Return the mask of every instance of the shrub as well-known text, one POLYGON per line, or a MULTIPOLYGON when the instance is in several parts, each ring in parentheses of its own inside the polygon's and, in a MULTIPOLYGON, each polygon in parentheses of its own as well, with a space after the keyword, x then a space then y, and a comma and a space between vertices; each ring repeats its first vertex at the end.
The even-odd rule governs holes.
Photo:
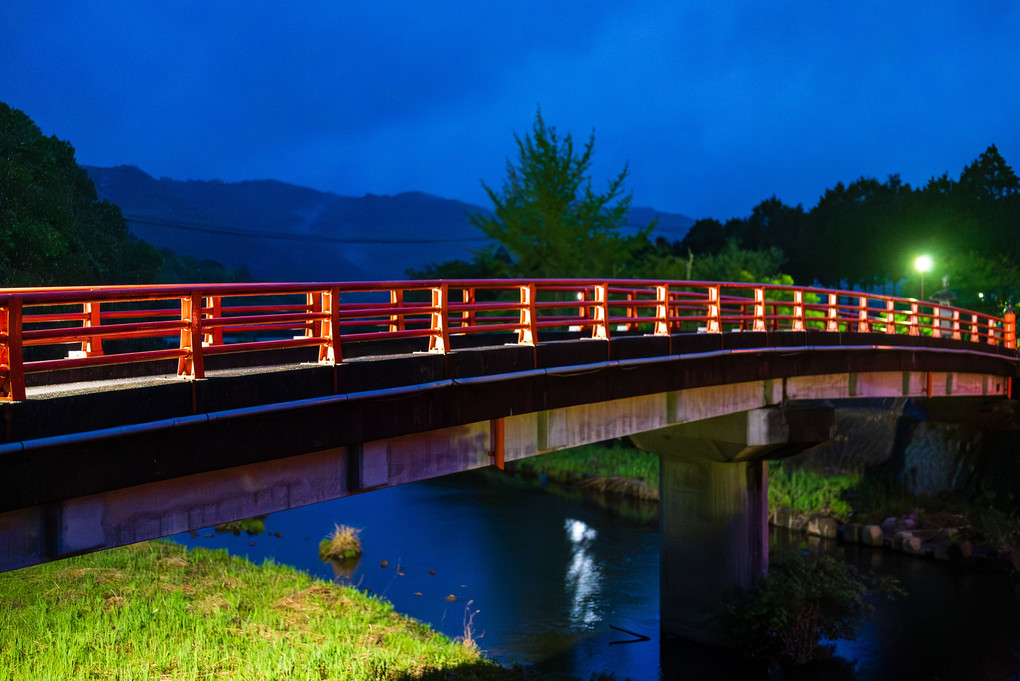
POLYGON ((760 579, 739 600, 724 607, 722 621, 724 631, 738 641, 751 656, 796 665, 831 655, 832 646, 823 644, 823 640, 854 639, 872 608, 865 600, 867 585, 855 569, 829 556, 793 552, 774 556, 771 562, 768 576, 760 579))

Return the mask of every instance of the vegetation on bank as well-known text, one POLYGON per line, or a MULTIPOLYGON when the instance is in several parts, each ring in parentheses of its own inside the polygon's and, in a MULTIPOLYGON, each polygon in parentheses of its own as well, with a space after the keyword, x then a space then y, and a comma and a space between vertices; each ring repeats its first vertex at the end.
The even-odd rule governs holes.
POLYGON ((657 455, 637 449, 623 440, 613 440, 608 442, 591 444, 544 454, 509 464, 511 469, 529 476, 543 476, 550 482, 588 487, 596 491, 623 494, 647 500, 657 500, 659 489, 659 460, 657 455))
POLYGON ((0 680, 89 679, 315 679, 373 680, 436 679, 518 680, 539 678, 521 669, 508 670, 482 657, 467 632, 464 640, 452 641, 422 624, 397 614, 389 603, 351 588, 321 581, 297 570, 267 562, 260 567, 222 551, 192 550, 167 542, 148 542, 0 574, 0 680))
POLYGON ((848 475, 824 476, 811 471, 783 465, 779 462, 770 462, 769 468, 768 491, 769 514, 773 513, 777 507, 785 506, 804 513, 822 513, 843 521, 847 520, 853 509, 848 499, 849 491, 857 487, 861 482, 861 475, 848 475))

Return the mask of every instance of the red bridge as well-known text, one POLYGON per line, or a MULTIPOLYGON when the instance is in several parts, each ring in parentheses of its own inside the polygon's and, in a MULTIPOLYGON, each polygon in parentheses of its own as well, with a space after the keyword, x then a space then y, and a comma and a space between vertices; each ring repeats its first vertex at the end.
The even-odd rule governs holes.
POLYGON ((0 396, 5 421, 0 440, 0 571, 351 494, 625 435, 662 456, 663 628, 699 639, 711 588, 745 584, 767 565, 767 459, 794 453, 831 437, 834 401, 868 397, 910 398, 933 403, 953 399, 962 418, 1010 397, 1017 370, 1015 316, 996 317, 932 303, 856 292, 744 283, 550 280, 477 280, 367 283, 237 284, 0 290, 0 396))

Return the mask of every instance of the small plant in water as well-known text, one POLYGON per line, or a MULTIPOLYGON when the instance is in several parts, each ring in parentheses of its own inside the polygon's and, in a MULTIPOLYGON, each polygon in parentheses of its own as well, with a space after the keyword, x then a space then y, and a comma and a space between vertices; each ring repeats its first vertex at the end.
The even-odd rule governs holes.
POLYGON ((470 610, 474 600, 469 600, 465 607, 464 622, 464 635, 454 640, 459 640, 467 648, 477 648, 477 641, 482 635, 475 635, 474 628, 474 616, 480 612, 480 610, 470 610))
POLYGON ((359 536, 359 530, 345 525, 335 525, 335 529, 330 535, 319 543, 319 557, 324 562, 333 561, 342 563, 348 561, 359 559, 362 553, 361 542, 359 536))

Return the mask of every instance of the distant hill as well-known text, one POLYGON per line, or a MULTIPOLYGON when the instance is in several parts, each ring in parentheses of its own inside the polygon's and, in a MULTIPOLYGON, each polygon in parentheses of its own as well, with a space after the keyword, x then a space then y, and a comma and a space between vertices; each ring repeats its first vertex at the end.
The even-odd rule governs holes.
MULTIPOLYGON (((406 270, 456 258, 469 259, 472 251, 486 246, 489 240, 467 220, 466 214, 487 211, 482 207, 417 191, 388 196, 347 197, 272 180, 238 182, 157 180, 133 165, 105 168, 86 166, 100 197, 120 205, 132 233, 149 242, 193 257, 213 259, 233 268, 246 265, 255 280, 270 281, 389 280, 406 278, 406 270)), ((634 228, 647 225, 656 215, 660 218, 655 234, 671 240, 681 239, 693 221, 681 215, 660 213, 650 208, 631 208, 630 218, 634 228)))

